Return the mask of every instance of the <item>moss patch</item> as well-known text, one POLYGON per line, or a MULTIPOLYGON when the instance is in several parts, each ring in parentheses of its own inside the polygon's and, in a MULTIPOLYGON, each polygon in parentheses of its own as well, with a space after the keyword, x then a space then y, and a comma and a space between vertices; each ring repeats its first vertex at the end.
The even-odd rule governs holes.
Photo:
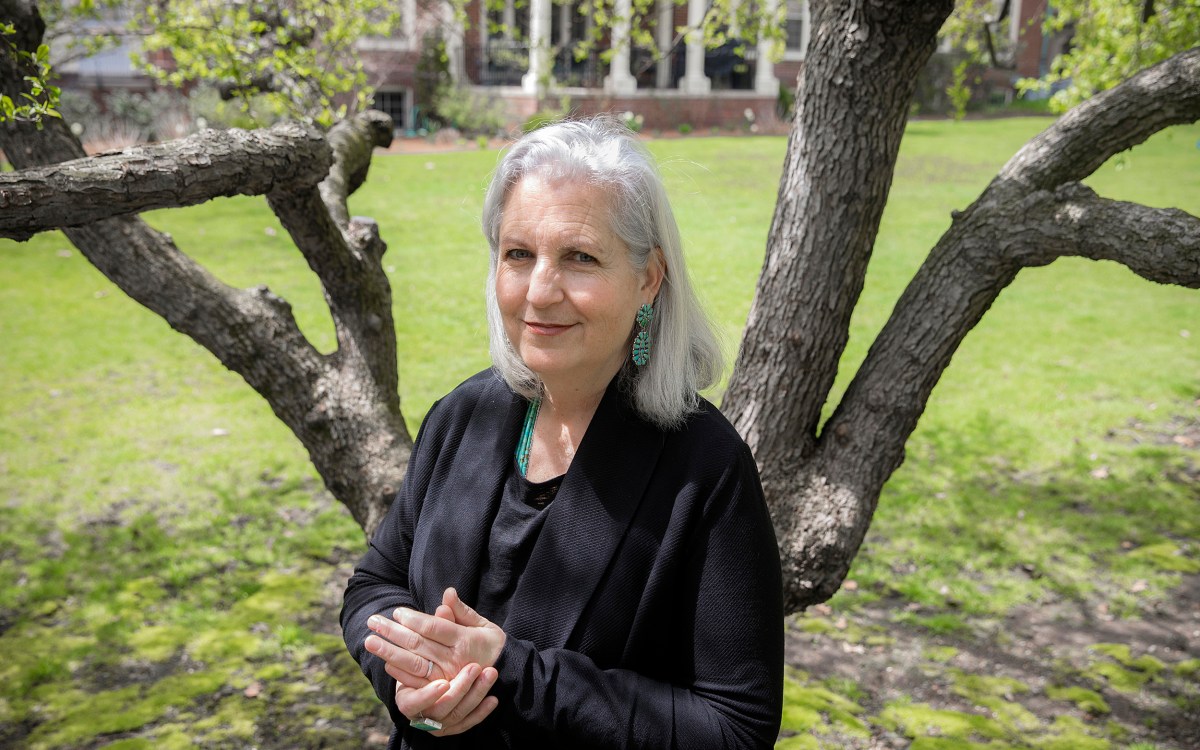
POLYGON ((160 718, 169 708, 183 708, 201 696, 213 693, 224 683, 224 675, 216 672, 199 672, 192 674, 173 675, 148 686, 135 685, 117 690, 95 693, 76 690, 60 694, 51 704, 44 706, 47 720, 27 738, 31 749, 77 745, 92 737, 134 730, 160 718))
POLYGON ((887 728, 914 739, 930 736, 946 737, 960 740, 983 739, 1001 739, 1007 733, 999 723, 985 716, 946 709, 935 708, 926 703, 893 702, 886 705, 878 718, 878 723, 887 728))
POLYGON ((1012 678, 971 674, 958 669, 950 669, 949 674, 952 681, 954 693, 970 701, 976 706, 989 709, 997 722, 1009 733, 1017 733, 1038 728, 1040 724, 1036 716, 1019 703, 1013 700, 1014 696, 1029 692, 1029 688, 1024 683, 1012 678))
POLYGON ((1077 686, 1048 686, 1045 691, 1048 698, 1052 700, 1069 702, 1074 704, 1079 709, 1093 715, 1104 715, 1110 713, 1110 707, 1100 694, 1092 690, 1077 686))
POLYGON ((1180 662, 1174 665, 1173 670, 1178 676, 1186 679, 1200 677, 1200 659, 1189 659, 1180 662))
POLYGON ((1096 661, 1084 670, 1083 675, 1099 685, 1106 685, 1119 692, 1132 693, 1141 689, 1149 682, 1158 678, 1167 666, 1160 660, 1147 654, 1133 658, 1128 644, 1101 643, 1088 647, 1092 651, 1106 656, 1114 661, 1096 661))
POLYGON ((1200 561, 1188 555, 1187 551, 1171 541, 1163 541, 1147 545, 1130 551, 1127 556, 1132 559, 1143 560, 1164 571, 1187 573, 1195 573, 1200 572, 1200 561))
POLYGON ((863 708, 848 698, 818 684, 809 684, 805 675, 798 673, 793 677, 785 677, 784 690, 784 712, 782 728, 791 731, 806 731, 833 726, 846 731, 863 734, 867 733, 865 724, 857 716, 863 712, 863 708))

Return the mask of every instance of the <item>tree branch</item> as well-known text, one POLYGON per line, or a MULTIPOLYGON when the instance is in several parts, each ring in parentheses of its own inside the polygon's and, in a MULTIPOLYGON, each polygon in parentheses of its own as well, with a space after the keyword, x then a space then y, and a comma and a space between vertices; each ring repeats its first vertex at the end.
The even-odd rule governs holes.
POLYGON ((1179 209, 1161 209, 1103 198, 1081 183, 1070 183, 1056 189, 1052 194, 1036 193, 1026 204, 1031 219, 1037 221, 1035 232, 1026 231, 1020 236, 1024 246, 1014 254, 1023 267, 1047 265, 1058 257, 1071 256, 1118 262, 1143 278, 1158 283, 1200 288, 1200 219, 1179 209))
POLYGON ((1084 179, 1114 155, 1135 146, 1168 126, 1193 122, 1200 118, 1200 47, 1195 47, 1148 68, 1110 90, 1097 94, 1069 111, 1012 157, 995 178, 993 185, 1007 183, 1022 192, 1032 189, 1051 189, 1059 185, 1084 179))
POLYGON ((332 128, 327 137, 334 154, 334 166, 320 186, 321 196, 335 222, 344 230, 349 226, 349 216, 346 204, 348 197, 365 182, 375 146, 385 148, 392 143, 394 123, 386 113, 375 110, 367 110, 349 119, 341 121, 332 128))
MULTIPOLYGON (((815 461, 819 477, 858 502, 856 534, 841 541, 844 549, 858 549, 884 482, 904 459, 904 447, 926 405, 927 400, 961 343, 1021 268, 1048 264, 1059 257, 1072 256, 1119 262, 1149 280, 1200 289, 1200 219, 1175 209, 1159 209, 1101 198, 1088 188, 1074 182, 1051 191, 1036 191, 1017 203, 994 200, 989 191, 952 224, 904 292, 834 414, 825 425, 815 461)), ((830 521, 809 517, 800 503, 795 523, 806 527, 806 536, 820 538, 830 521)), ((826 573, 817 562, 813 569, 826 573)))
POLYGON ((23 241, 39 231, 83 225, 97 220, 155 209, 193 205, 221 196, 260 194, 283 188, 315 187, 325 176, 333 160, 329 146, 317 131, 286 123, 267 130, 208 130, 184 139, 145 146, 0 175, 0 236, 23 241))
POLYGON ((268 195, 269 204, 322 284, 338 336, 338 359, 348 367, 356 368, 369 375, 380 398, 399 415, 397 355, 392 312, 390 284, 382 268, 381 259, 386 247, 374 222, 366 219, 354 219, 344 232, 338 227, 316 188, 297 191, 276 191, 268 195))

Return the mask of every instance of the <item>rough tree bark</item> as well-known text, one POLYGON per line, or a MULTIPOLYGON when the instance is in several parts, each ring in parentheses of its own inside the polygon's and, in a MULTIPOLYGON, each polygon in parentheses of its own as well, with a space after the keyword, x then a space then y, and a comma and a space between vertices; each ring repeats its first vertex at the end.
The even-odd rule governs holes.
MULTIPOLYGON (((955 218, 910 284, 842 400, 823 427, 819 421, 834 381, 881 218, 917 74, 935 47, 937 32, 952 8, 952 0, 812 0, 813 31, 763 270, 724 408, 756 453, 783 553, 787 609, 794 612, 837 591, 866 532, 884 483, 904 458, 904 445, 956 348, 1019 270, 1069 255, 1118 261, 1151 281, 1200 287, 1200 220, 1185 213, 1105 200, 1078 183, 1106 160, 1169 125, 1200 120, 1200 48, 1181 54, 1070 112, 1013 157, 975 203, 955 218)), ((390 130, 384 120, 361 117, 340 124, 323 139, 302 131, 278 131, 274 135, 236 134, 208 164, 187 164, 176 155, 199 147, 195 138, 163 148, 160 162, 176 174, 218 175, 196 191, 159 196, 154 206, 177 205, 235 192, 262 192, 323 284, 337 331, 338 351, 321 356, 300 333, 286 303, 262 287, 241 291, 223 285, 136 217, 118 215, 145 208, 136 194, 159 175, 121 175, 118 189, 128 197, 93 202, 106 217, 65 231, 92 263, 134 298, 203 345, 260 392, 306 447, 329 488, 369 533, 376 526, 402 476, 411 445, 400 414, 389 285, 379 263, 385 246, 371 221, 348 218, 345 198, 365 180, 373 145, 387 142, 390 130), (300 147, 332 155, 332 168, 319 185, 300 161, 300 147), (257 160, 245 166, 257 176, 237 186, 218 178, 232 159, 257 160), (263 137, 294 139, 297 149, 265 150, 263 137)), ((0 126, 0 146, 19 170, 83 158, 79 143, 61 122, 51 120, 40 133, 31 126, 0 126)), ((16 19, 22 46, 35 46, 42 33, 32 2, 0 0, 0 16, 16 19)), ((0 233, 26 233, 67 220, 12 219, 0 213, 0 233)), ((17 181, 67 174, 61 167, 11 177, 17 181)), ((20 78, 0 64, 0 84, 18 91, 20 78)), ((103 159, 70 165, 86 173, 103 159)))
POLYGON ((888 191, 916 73, 934 48, 937 30, 953 5, 942 0, 858 0, 848 3, 812 2, 814 33, 797 94, 797 109, 763 270, 723 409, 750 443, 760 467, 783 555, 786 607, 790 612, 827 599, 839 588, 870 524, 883 484, 904 459, 904 449, 931 392, 960 343, 1022 267, 1046 264, 1063 255, 1115 260, 1153 281, 1200 287, 1200 220, 1187 214, 1101 199, 1078 182, 1110 158, 1167 126, 1200 119, 1200 49, 1191 50, 1141 74, 1068 113, 1014 156, 975 203, 955 218, 905 292, 843 398, 824 426, 819 424, 848 336, 850 317, 858 297, 888 191))
MULTIPOLYGON (((87 201, 86 225, 69 220, 57 224, 87 259, 122 290, 207 349, 260 393, 304 445, 330 492, 345 505, 368 534, 378 525, 401 482, 412 445, 398 403, 396 348, 390 287, 380 261, 386 248, 372 220, 347 218, 346 199, 364 181, 372 148, 390 143, 391 122, 377 111, 340 123, 326 136, 293 127, 258 133, 202 134, 182 141, 100 157, 87 158, 79 141, 61 120, 47 119, 40 130, 30 123, 0 124, 0 147, 19 172, 0 185, 0 194, 16 181, 41 179, 42 187, 73 183, 83 196, 100 189, 105 196, 87 201), (264 193, 322 284, 337 332, 338 350, 324 356, 300 333, 288 303, 261 286, 246 290, 226 286, 177 248, 172 239, 127 213, 151 207, 179 206, 237 193, 264 193)), ((19 194, 30 199, 27 210, 0 212, 0 236, 23 236, 49 225, 31 218, 54 209, 43 188, 19 194)), ((35 49, 45 31, 35 4, 26 0, 0 0, 0 15, 17 26, 16 42, 24 49, 35 49)), ((21 91, 24 85, 17 70, 0 64, 0 84, 6 92, 21 91)))
POLYGON ((207 130, 191 138, 12 172, 0 174, 0 209, 5 213, 0 236, 21 241, 47 229, 81 226, 102 219, 160 208, 187 206, 203 202, 218 196, 263 194, 271 191, 313 188, 324 179, 331 165, 331 150, 322 135, 292 123, 268 130, 248 132, 207 130))

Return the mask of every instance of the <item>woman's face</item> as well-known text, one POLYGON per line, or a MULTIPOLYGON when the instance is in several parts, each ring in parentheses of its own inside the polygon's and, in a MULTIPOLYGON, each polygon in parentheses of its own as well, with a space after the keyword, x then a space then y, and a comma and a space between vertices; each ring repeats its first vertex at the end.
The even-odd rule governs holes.
POLYGON ((496 280, 497 301, 508 338, 527 366, 551 389, 594 392, 604 389, 627 357, 638 307, 653 300, 663 277, 661 263, 656 257, 642 273, 634 270, 626 244, 610 229, 610 202, 606 193, 593 187, 560 180, 548 182, 537 175, 528 175, 513 188, 505 202, 500 228, 496 280))

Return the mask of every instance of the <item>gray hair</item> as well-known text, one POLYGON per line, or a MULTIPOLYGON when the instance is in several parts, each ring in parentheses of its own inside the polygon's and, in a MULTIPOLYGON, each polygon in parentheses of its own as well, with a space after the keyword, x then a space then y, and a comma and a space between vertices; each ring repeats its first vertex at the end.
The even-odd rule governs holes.
POLYGON ((651 362, 640 368, 627 359, 620 372, 621 388, 631 395, 633 405, 642 417, 665 429, 677 428, 698 406, 698 391, 714 384, 719 378, 724 364, 718 340, 693 290, 685 265, 679 231, 654 159, 629 130, 610 117, 602 116, 553 124, 531 132, 516 142, 502 159, 486 192, 481 225, 491 248, 486 293, 491 357, 495 368, 513 390, 531 399, 542 393, 541 380, 525 364, 506 335, 496 296, 496 276, 499 253, 499 233, 505 204, 510 193, 524 176, 535 173, 550 180, 569 178, 604 190, 611 199, 611 229, 629 248, 631 263, 639 272, 645 269, 657 247, 661 250, 665 275, 654 304, 655 314, 649 329, 652 346, 651 362))

